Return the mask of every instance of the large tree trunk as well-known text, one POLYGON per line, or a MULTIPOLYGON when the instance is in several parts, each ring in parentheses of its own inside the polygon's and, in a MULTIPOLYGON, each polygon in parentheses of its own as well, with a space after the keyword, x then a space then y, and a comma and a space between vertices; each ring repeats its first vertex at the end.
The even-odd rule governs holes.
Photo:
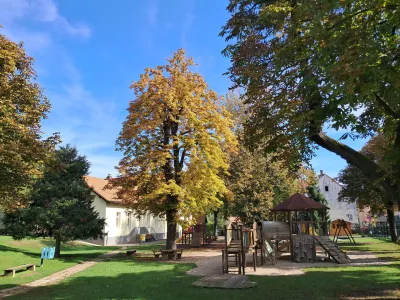
POLYGON ((215 210, 214 213, 214 222, 213 235, 216 236, 217 236, 217 228, 218 214, 218 210, 215 210))
POLYGON ((392 242, 396 242, 398 239, 396 224, 395 219, 393 205, 392 208, 387 208, 387 212, 389 227, 391 238, 392 242))
POLYGON ((176 231, 177 227, 176 218, 176 213, 177 213, 176 209, 169 209, 171 210, 167 210, 166 214, 167 224, 167 232, 166 249, 169 250, 175 250, 176 248, 176 231))
POLYGON ((56 233, 55 240, 56 238, 55 252, 54 257, 60 257, 61 241, 61 235, 58 233, 56 233))

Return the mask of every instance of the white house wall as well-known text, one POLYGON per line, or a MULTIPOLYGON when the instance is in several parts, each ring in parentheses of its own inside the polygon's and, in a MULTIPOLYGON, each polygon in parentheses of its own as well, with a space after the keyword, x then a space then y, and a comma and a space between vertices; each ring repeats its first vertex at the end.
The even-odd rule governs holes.
MULTIPOLYGON (((93 201, 92 206, 97 213, 98 213, 100 218, 105 218, 106 216, 106 201, 93 192, 92 194, 94 197, 93 201)), ((91 239, 86 241, 101 245, 105 245, 105 241, 104 239, 91 240, 91 239)), ((103 231, 103 233, 105 229, 104 227, 103 231)))
POLYGON ((106 245, 122 244, 134 242, 136 238, 137 232, 131 232, 137 227, 136 218, 131 219, 132 224, 128 225, 128 216, 126 212, 125 208, 120 205, 111 203, 107 203, 106 216, 106 222, 107 224, 105 229, 106 235, 106 245), (117 225, 117 213, 119 213, 120 219, 118 227, 117 225))
POLYGON ((165 218, 154 217, 150 214, 147 214, 138 218, 132 213, 127 211, 121 204, 114 203, 105 201, 104 199, 95 194, 94 193, 93 207, 98 212, 100 217, 105 218, 106 224, 104 230, 105 235, 103 239, 94 241, 93 240, 89 241, 101 245, 112 245, 133 243, 138 242, 139 234, 152 234, 157 240, 166 238, 166 222, 165 218), (117 225, 117 213, 120 219, 117 225))
POLYGON ((106 210, 107 204, 105 200, 101 198, 96 194, 94 194, 94 198, 92 206, 94 207, 94 210, 98 212, 100 218, 105 218, 106 216, 106 210))
POLYGON ((338 201, 339 195, 342 188, 340 184, 325 174, 319 177, 319 188, 322 194, 324 195, 328 202, 329 212, 329 216, 332 221, 338 219, 343 219, 352 223, 359 224, 358 214, 357 203, 349 203, 345 201, 338 201), (328 187, 328 191, 324 190, 326 185, 328 187))
POLYGON ((111 203, 107 203, 106 218, 107 225, 105 231, 107 234, 105 238, 106 242, 106 245, 122 244, 138 242, 139 234, 152 234, 157 240, 166 238, 166 220, 163 218, 154 217, 150 214, 147 214, 138 218, 132 213, 128 212, 125 208, 120 205, 111 203), (121 219, 119 225, 117 223, 117 213, 119 213, 121 219))

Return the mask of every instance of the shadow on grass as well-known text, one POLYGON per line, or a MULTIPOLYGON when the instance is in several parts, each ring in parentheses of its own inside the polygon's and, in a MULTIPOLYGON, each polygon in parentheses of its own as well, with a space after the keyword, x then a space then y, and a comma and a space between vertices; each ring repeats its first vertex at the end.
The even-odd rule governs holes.
MULTIPOLYGON (((70 249, 61 251, 61 256, 54 259, 71 262, 76 260, 78 262, 93 258, 105 253, 106 251, 99 249, 93 249, 93 250, 85 248, 86 249, 81 249, 75 253, 70 249)), ((4 253, 7 252, 14 252, 23 254, 33 258, 37 258, 40 262, 41 251, 24 250, 17 248, 10 247, 2 245, 0 245, 0 252, 4 253)))
POLYGON ((101 263, 70 278, 55 286, 35 288, 24 294, 17 295, 9 299, 145 299, 149 300, 156 299, 188 299, 192 300, 203 299, 211 300, 259 299, 336 299, 357 292, 373 288, 377 290, 393 289, 398 287, 399 266, 390 265, 386 266, 376 266, 369 268, 345 268, 336 270, 332 269, 307 271, 306 275, 296 276, 273 276, 269 277, 249 276, 251 280, 259 283, 255 288, 244 290, 212 289, 194 287, 192 284, 198 277, 186 275, 186 271, 194 266, 190 264, 176 264, 152 262, 139 262, 129 259, 120 259, 101 263))

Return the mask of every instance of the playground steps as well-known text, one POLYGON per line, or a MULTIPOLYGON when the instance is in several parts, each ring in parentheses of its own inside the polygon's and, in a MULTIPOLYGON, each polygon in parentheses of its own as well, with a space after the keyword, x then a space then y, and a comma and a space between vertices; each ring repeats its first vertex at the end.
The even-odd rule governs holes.
POLYGON ((314 238, 321 246, 333 259, 335 261, 340 264, 352 263, 350 259, 329 237, 325 236, 315 236, 314 238))

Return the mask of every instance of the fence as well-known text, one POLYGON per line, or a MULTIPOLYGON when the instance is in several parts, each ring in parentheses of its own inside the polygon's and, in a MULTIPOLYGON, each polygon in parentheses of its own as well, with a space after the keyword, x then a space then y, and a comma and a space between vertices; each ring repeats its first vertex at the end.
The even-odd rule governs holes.
MULTIPOLYGON (((378 237, 382 237, 386 238, 390 237, 390 233, 389 226, 387 222, 379 222, 374 225, 370 224, 366 226, 364 226, 356 225, 354 232, 361 235, 365 236, 378 237)), ((400 223, 396 223, 396 225, 398 233, 400 232, 400 223)))

